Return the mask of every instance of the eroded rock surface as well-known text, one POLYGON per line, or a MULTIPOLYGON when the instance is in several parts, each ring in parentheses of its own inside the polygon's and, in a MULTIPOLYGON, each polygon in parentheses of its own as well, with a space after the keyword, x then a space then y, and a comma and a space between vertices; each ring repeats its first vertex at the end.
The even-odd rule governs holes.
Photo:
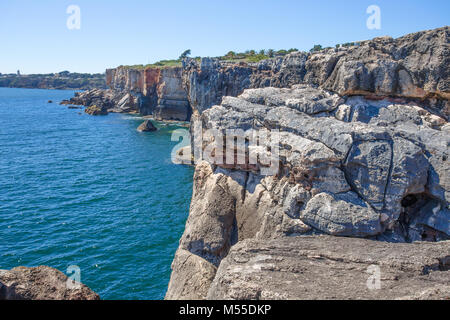
POLYGON ((434 113, 447 119, 450 114, 450 105, 447 101, 450 97, 450 72, 448 67, 450 63, 449 26, 437 29, 410 34, 397 39, 385 37, 359 42, 352 46, 321 50, 313 53, 295 52, 283 57, 266 60, 253 64, 233 64, 221 62, 217 59, 206 58, 199 61, 189 59, 184 62, 184 80, 192 107, 200 113, 221 102, 223 96, 238 96, 246 89, 252 88, 271 87, 283 88, 302 83, 317 85, 326 90, 335 92, 342 96, 365 95, 373 99, 388 97, 398 97, 402 99, 423 99, 428 101, 427 107, 434 113))
POLYGON ((97 89, 76 93, 74 97, 67 101, 63 101, 62 104, 70 104, 83 105, 88 107, 96 105, 109 112, 124 113, 138 113, 142 115, 152 115, 158 120, 171 120, 188 121, 191 114, 191 109, 187 98, 187 94, 183 86, 181 67, 159 68, 141 68, 120 67, 113 69, 106 70, 106 82, 110 89, 105 90, 97 89))
POLYGON ((396 244, 360 239, 341 238, 326 236, 309 237, 311 236, 269 240, 246 240, 234 246, 228 255, 222 262, 206 297, 208 299, 259 300, 297 299, 306 300, 338 299, 349 300, 397 299, 408 300, 433 299, 450 300, 450 242, 432 243, 396 244))
MULTIPOLYGON (((318 231, 335 235, 365 237, 395 232, 395 238, 404 241, 414 241, 429 237, 427 228, 431 227, 437 231, 436 239, 446 240, 450 234, 438 230, 447 230, 448 218, 437 218, 448 213, 450 183, 447 156, 449 152, 450 138, 449 131, 444 127, 438 127, 428 121, 427 114, 420 106, 391 104, 388 99, 374 103, 359 96, 356 106, 353 98, 343 99, 337 95, 308 85, 297 85, 290 89, 265 88, 247 90, 239 97, 224 97, 222 104, 204 111, 201 118, 204 132, 211 128, 224 133, 230 129, 279 131, 278 136, 280 167, 275 175, 265 175, 264 170, 267 164, 260 161, 252 166, 248 163, 238 164, 213 163, 216 175, 223 174, 230 177, 246 176, 238 179, 244 191, 250 193, 242 199, 244 207, 250 202, 254 209, 243 209, 248 216, 251 211, 253 216, 245 219, 261 227, 252 234, 291 235, 279 228, 281 219, 297 219, 318 231), (336 115, 341 106, 361 109, 363 105, 372 112, 366 114, 364 122, 354 119, 350 122, 341 121, 336 115), (435 202, 435 209, 431 211, 428 218, 419 219, 424 227, 414 224, 414 228, 410 229, 410 221, 416 221, 422 207, 435 202), (396 109, 402 109, 402 118, 388 117, 380 119, 379 114, 384 114, 396 109), (257 203, 251 203, 253 193, 258 191, 264 193, 257 197, 257 203), (308 104, 325 111, 315 113, 308 104), (445 221, 428 224, 423 221, 445 221), (277 226, 265 231, 270 225, 277 226), (264 205, 258 210, 261 201, 264 205), (241 172, 232 172, 237 169, 241 172)), ((248 144, 232 151, 236 154, 248 154, 252 147, 248 144)), ((214 141, 218 145, 223 142, 221 136, 214 141)), ((237 224, 242 228, 240 219, 237 211, 237 224)), ((237 148, 226 144, 225 149, 237 148)))
MULTIPOLYGON (((359 42, 352 46, 321 50, 313 53, 295 52, 285 56, 266 60, 256 63, 233 63, 221 61, 215 58, 185 59, 182 67, 156 68, 120 67, 106 70, 106 83, 110 89, 106 90, 91 90, 80 94, 66 103, 89 106, 95 104, 103 107, 111 112, 135 112, 144 115, 153 115, 159 120, 189 120, 192 113, 201 113, 214 105, 220 104, 223 97, 240 95, 245 89, 267 87, 287 88, 297 84, 311 84, 336 93, 342 96, 366 96, 372 99, 397 98, 400 103, 404 103, 411 99, 427 100, 427 110, 431 112, 430 118, 435 115, 448 119, 450 114, 449 53, 449 26, 437 29, 410 34, 397 39, 385 37, 359 42)), ((321 112, 314 104, 310 105, 296 101, 300 108, 312 108, 308 112, 321 112)), ((332 105, 319 104, 325 111, 332 105)), ((358 117, 359 111, 351 117, 358 117)), ((341 110, 341 114, 346 115, 345 110, 341 110)))
POLYGON ((450 142, 450 126, 448 122, 448 95, 449 27, 396 38, 381 38, 363 42, 353 47, 326 50, 316 53, 297 53, 251 65, 229 66, 214 60, 186 61, 184 79, 194 112, 191 127, 193 156, 200 151, 204 158, 197 158, 194 189, 189 218, 173 266, 173 271, 166 298, 171 299, 285 299, 397 299, 419 299, 448 298, 449 275, 447 262, 449 253, 450 185, 448 158, 450 142), (388 274, 383 280, 389 290, 368 292, 366 268, 374 263, 388 274), (262 140, 277 141, 269 146, 254 144, 254 133, 267 132, 262 140), (233 78, 242 82, 241 86, 234 85, 233 78), (330 289, 335 284, 342 291, 330 289))
POLYGON ((34 268, 17 267, 11 270, 0 270, 0 300, 100 300, 99 295, 92 291, 85 285, 68 281, 68 277, 58 270, 49 267, 41 266, 34 268))

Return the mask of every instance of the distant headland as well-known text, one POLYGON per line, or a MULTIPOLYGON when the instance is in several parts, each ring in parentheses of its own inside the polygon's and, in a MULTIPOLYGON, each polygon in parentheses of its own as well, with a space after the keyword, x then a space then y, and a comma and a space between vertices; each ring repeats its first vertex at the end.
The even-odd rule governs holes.
POLYGON ((60 73, 22 75, 19 70, 17 73, 9 74, 4 74, 0 73, 0 87, 19 88, 50 89, 62 89, 83 90, 87 90, 95 88, 106 88, 105 75, 104 73, 91 74, 87 73, 72 73, 68 71, 58 72, 60 73))

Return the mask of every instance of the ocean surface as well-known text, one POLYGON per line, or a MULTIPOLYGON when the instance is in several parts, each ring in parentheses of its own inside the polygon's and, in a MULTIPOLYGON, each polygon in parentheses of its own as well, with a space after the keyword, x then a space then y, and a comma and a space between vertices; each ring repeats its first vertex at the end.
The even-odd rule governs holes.
POLYGON ((0 88, 0 269, 10 269, 17 266, 31 266, 48 265, 68 274, 68 266, 79 266, 81 281, 100 295, 102 299, 163 299, 170 276, 170 266, 187 218, 192 190, 193 168, 172 164, 170 154, 177 142, 171 142, 171 132, 178 127, 168 125, 153 133, 140 133, 135 130, 143 121, 141 117, 119 114, 97 117, 86 115, 82 110, 72 109, 59 105, 60 100, 73 97, 73 91, 0 88))

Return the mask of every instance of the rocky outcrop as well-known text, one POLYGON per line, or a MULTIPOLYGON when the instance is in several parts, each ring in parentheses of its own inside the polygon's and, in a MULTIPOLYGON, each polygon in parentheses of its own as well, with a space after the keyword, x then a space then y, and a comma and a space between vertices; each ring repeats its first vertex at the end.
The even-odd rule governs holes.
POLYGON ((110 112, 123 113, 138 113, 142 115, 153 115, 156 120, 169 120, 188 121, 190 118, 191 110, 182 81, 182 69, 179 67, 155 68, 142 68, 118 67, 118 68, 106 70, 106 82, 110 89, 106 90, 95 89, 75 94, 75 97, 67 101, 63 101, 62 104, 72 104, 88 106, 96 105, 110 112))
POLYGON ((188 93, 188 96, 192 109, 200 113, 214 105, 219 104, 223 96, 236 96, 242 93, 243 89, 253 86, 250 80, 252 73, 256 71, 256 66, 251 66, 245 63, 239 64, 221 63, 219 59, 209 58, 202 58, 200 61, 188 58, 183 61, 183 80, 188 93))
POLYGON ((448 66, 450 64, 449 27, 415 33, 396 39, 385 37, 357 43, 353 46, 328 49, 313 53, 297 52, 281 57, 262 61, 256 64, 231 64, 208 58, 198 61, 191 59, 184 61, 184 80, 192 107, 200 113, 214 105, 219 104, 223 96, 236 96, 242 93, 245 88, 277 87, 281 88, 303 83, 316 85, 326 90, 335 92, 342 96, 365 95, 372 99, 381 99, 387 97, 400 97, 404 99, 417 99, 426 100, 430 111, 448 119, 450 108, 448 101, 450 97, 449 71, 448 66))
POLYGON ((145 120, 137 129, 137 131, 142 132, 150 132, 157 131, 157 129, 153 124, 151 120, 145 120))
MULTIPOLYGON (((398 105, 386 100, 375 102, 359 98, 342 99, 338 95, 307 85, 299 85, 289 89, 266 88, 246 90, 239 98, 225 97, 223 103, 204 112, 202 116, 203 132, 214 129, 224 133, 228 130, 279 130, 277 137, 279 145, 279 168, 275 175, 266 175, 262 172, 268 164, 260 161, 250 165, 248 155, 252 147, 247 144, 240 149, 235 146, 234 155, 247 154, 246 163, 240 164, 226 163, 226 158, 211 165, 214 175, 237 177, 238 173, 231 170, 240 169, 242 190, 236 193, 251 193, 242 199, 236 198, 235 202, 243 202, 242 214, 236 210, 236 216, 247 215, 243 221, 251 221, 261 229, 252 231, 250 236, 298 233, 278 229, 280 221, 288 219, 298 220, 321 232, 344 236, 376 236, 390 229, 404 240, 416 241, 428 236, 424 228, 406 230, 399 226, 406 215, 415 221, 421 215, 420 210, 425 205, 434 206, 430 216, 422 221, 443 221, 429 226, 444 234, 436 238, 443 239, 450 235, 448 228, 449 174, 447 160, 450 137, 447 125, 437 126, 429 120, 429 114, 418 105, 398 105), (353 116, 349 122, 340 120, 338 111, 349 107, 353 116), (253 205, 252 209, 246 208, 246 204, 253 205), (256 196, 252 190, 258 190, 256 196)), ((221 145, 224 134, 208 140, 209 145, 221 145)), ((234 148, 226 144, 225 148, 234 148)), ((442 124, 447 122, 441 118, 442 124)))
POLYGON ((82 284, 73 282, 65 275, 61 272, 55 269, 43 266, 33 268, 18 267, 11 270, 0 270, 0 300, 98 300, 101 298, 86 286, 82 284))
POLYGON ((207 299, 234 300, 329 300, 423 300, 450 300, 450 241, 434 244, 427 243, 397 244, 359 239, 341 238, 326 236, 301 237, 272 240, 245 240, 234 246, 228 255, 221 263, 216 276, 207 293, 207 299))
MULTIPOLYGON (((184 76, 196 122, 191 123, 192 141, 191 149, 196 161, 193 194, 189 217, 172 266, 173 271, 166 299, 244 298, 303 298, 302 288, 317 298, 364 298, 364 292, 349 284, 340 295, 335 290, 329 294, 299 280, 303 271, 312 278, 314 270, 306 267, 316 261, 302 258, 301 247, 329 238, 303 238, 315 235, 337 236, 336 241, 355 251, 353 256, 345 255, 338 247, 334 259, 323 259, 342 263, 328 272, 344 269, 343 279, 361 278, 350 271, 359 260, 366 269, 370 261, 386 265, 388 274, 395 274, 401 282, 388 282, 391 294, 375 293, 366 295, 370 298, 440 298, 444 296, 435 289, 450 280, 448 272, 434 274, 428 278, 414 271, 437 263, 422 259, 418 264, 401 253, 405 251, 434 259, 447 258, 449 243, 422 244, 425 251, 414 244, 399 244, 425 241, 436 242, 450 240, 450 187, 448 159, 450 139, 447 109, 448 103, 448 27, 394 39, 382 38, 360 43, 355 47, 327 50, 316 53, 294 53, 286 57, 264 61, 255 65, 225 66, 215 60, 185 61, 186 72, 184 76), (260 270, 257 256, 270 253, 270 276, 260 270), (290 295, 279 286, 287 278, 297 289, 290 295), (244 83, 239 89, 230 82, 233 77, 244 83), (392 251, 392 258, 382 258, 383 254, 392 251), (243 274, 233 281, 234 272, 243 274), (397 262, 407 267, 397 270, 397 262), (246 273, 247 268, 255 268, 255 272, 246 273), (339 237, 366 238, 345 240, 339 237), (258 280, 267 291, 258 286, 258 280), (273 277, 274 281, 261 279, 273 277), (243 284, 245 278, 250 286, 243 284)), ((320 280, 325 288, 340 280, 325 271, 320 280)), ((327 240, 317 253, 333 252, 332 240, 327 240)))
MULTIPOLYGON (((179 67, 134 69, 122 67, 118 67, 120 68, 107 70, 107 84, 116 92, 126 92, 126 94, 122 99, 128 100, 134 96, 135 100, 131 103, 138 112, 143 115, 148 115, 153 114, 157 120, 176 120, 185 121, 189 120, 190 114, 190 108, 186 93, 182 85, 182 69, 179 67)), ((120 101, 118 104, 120 109, 120 101)))
POLYGON ((191 111, 190 105, 187 98, 187 94, 183 86, 182 77, 182 69, 178 67, 172 68, 164 68, 159 70, 160 72, 156 86, 157 98, 158 96, 157 104, 153 113, 156 120, 176 120, 187 121, 190 119, 191 111))
POLYGON ((145 75, 144 69, 137 69, 126 67, 121 66, 121 67, 106 70, 106 85, 111 89, 117 91, 136 92, 140 92, 144 93, 145 75))
POLYGON ((74 97, 69 100, 64 100, 59 104, 64 105, 76 105, 90 107, 95 105, 107 111, 109 110, 113 112, 131 112, 135 111, 136 106, 135 101, 131 101, 129 95, 109 89, 108 90, 96 89, 80 92, 76 92, 74 97))
POLYGON ((108 113, 108 111, 102 107, 95 105, 91 105, 93 106, 87 107, 84 112, 90 115, 96 116, 103 115, 107 115, 108 113))
MULTIPOLYGON (((434 122, 432 115, 418 104, 399 105, 389 100, 369 101, 361 97, 342 98, 338 95, 307 85, 297 85, 290 89, 268 88, 246 90, 240 97, 224 97, 222 104, 204 111, 201 117, 204 134, 213 129, 223 132, 234 129, 276 132, 279 149, 279 169, 271 176, 263 173, 268 164, 258 159, 253 165, 249 161, 253 146, 247 143, 241 149, 236 145, 225 145, 225 149, 232 150, 234 160, 239 154, 244 155, 245 163, 226 163, 222 143, 228 139, 225 135, 207 138, 208 145, 216 146, 211 153, 219 156, 217 163, 204 161, 197 164, 190 215, 173 266, 173 279, 181 278, 185 279, 202 278, 202 270, 208 269, 206 279, 211 279, 211 275, 234 244, 247 239, 270 239, 312 234, 327 234, 337 236, 362 237, 393 242, 434 241, 450 239, 448 147, 450 143, 449 126, 443 118, 434 122), (179 268, 180 255, 189 261, 198 261, 190 267, 179 268)), ((167 298, 206 298, 207 285, 193 292, 171 281, 167 298)), ((266 158, 272 158, 270 151, 266 158)))

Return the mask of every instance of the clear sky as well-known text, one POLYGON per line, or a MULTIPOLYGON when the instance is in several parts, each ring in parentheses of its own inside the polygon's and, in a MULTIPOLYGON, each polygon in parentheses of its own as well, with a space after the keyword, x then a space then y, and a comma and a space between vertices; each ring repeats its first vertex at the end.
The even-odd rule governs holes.
POLYGON ((450 0, 444 0, 269 0, 229 0, 225 1, 211 0, 69 0, 0 0, 0 73, 11 73, 20 70, 23 74, 56 72, 67 70, 74 72, 103 72, 105 68, 128 64, 145 64, 163 59, 177 58, 185 49, 192 49, 192 56, 220 56, 231 50, 235 51, 296 48, 307 51, 316 44, 327 46, 385 35, 396 37, 413 32, 450 25, 450 0), (365 26, 368 15, 365 10, 371 5, 378 5, 381 10, 381 30, 370 30, 365 26), (80 30, 68 30, 66 23, 70 15, 65 12, 69 5, 78 5, 81 10, 80 30))

